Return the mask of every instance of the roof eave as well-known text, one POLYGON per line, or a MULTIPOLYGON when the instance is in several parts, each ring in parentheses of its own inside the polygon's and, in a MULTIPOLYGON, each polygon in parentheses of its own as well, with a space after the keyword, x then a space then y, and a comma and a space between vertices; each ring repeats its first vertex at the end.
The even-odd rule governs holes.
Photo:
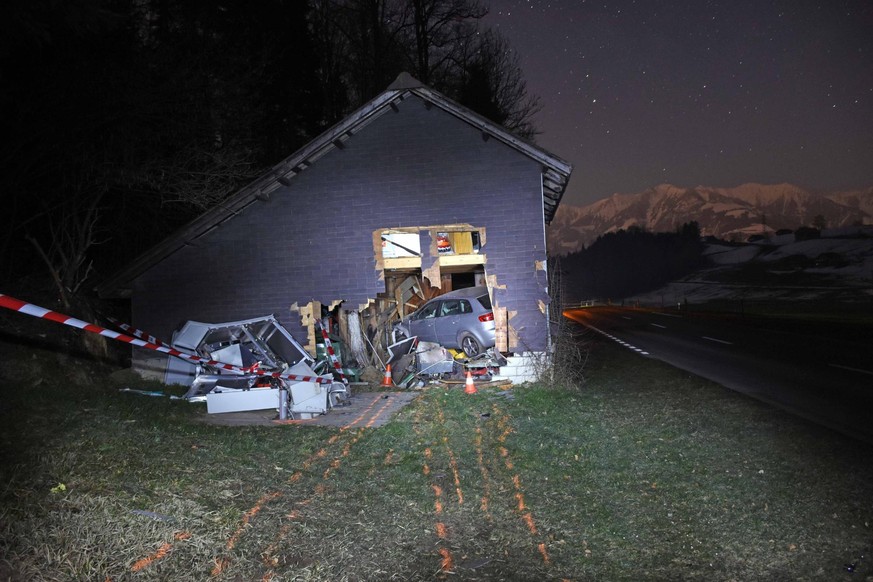
POLYGON ((439 93, 423 85, 415 86, 411 82, 393 86, 330 128, 220 204, 204 213, 139 256, 127 267, 102 282, 96 289, 100 297, 126 298, 131 296, 130 283, 149 268, 187 246, 197 246, 197 240, 257 201, 267 201, 271 194, 332 149, 342 146, 343 142, 381 115, 393 109, 394 102, 405 99, 412 93, 446 111, 534 159, 543 166, 544 218, 547 225, 551 222, 562 197, 572 170, 571 164, 519 138, 503 128, 446 98, 439 93))
POLYGON ((410 91, 426 101, 437 103, 441 108, 469 123, 489 135, 524 153, 541 164, 543 168, 544 219, 548 225, 553 218, 563 196, 573 168, 572 164, 528 142, 472 111, 444 97, 439 93, 425 86, 411 88, 410 91))

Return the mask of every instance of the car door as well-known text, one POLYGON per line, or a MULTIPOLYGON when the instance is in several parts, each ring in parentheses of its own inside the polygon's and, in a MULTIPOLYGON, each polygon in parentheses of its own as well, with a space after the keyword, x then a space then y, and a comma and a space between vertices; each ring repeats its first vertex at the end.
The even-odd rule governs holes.
POLYGON ((447 299, 443 300, 434 323, 437 340, 442 346, 456 348, 458 347, 457 339, 459 331, 465 328, 465 319, 472 311, 468 301, 463 299, 447 299))
POLYGON ((427 303, 419 309, 410 317, 409 324, 410 333, 414 336, 418 336, 419 341, 438 342, 434 327, 434 323, 440 307, 440 301, 436 300, 427 303))

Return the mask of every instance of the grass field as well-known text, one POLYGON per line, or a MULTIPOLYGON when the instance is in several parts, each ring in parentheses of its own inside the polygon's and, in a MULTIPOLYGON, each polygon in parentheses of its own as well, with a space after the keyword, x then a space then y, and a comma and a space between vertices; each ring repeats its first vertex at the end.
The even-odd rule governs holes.
POLYGON ((205 413, 198 405, 117 392, 128 380, 62 355, 3 345, 4 374, 0 382, 0 439, 4 458, 0 472, 0 580, 245 580, 823 580, 873 580, 873 447, 852 441, 653 360, 592 340, 584 385, 577 389, 519 385, 506 394, 488 389, 469 396, 460 388, 429 387, 384 428, 347 430, 300 426, 218 427, 200 422, 205 413))

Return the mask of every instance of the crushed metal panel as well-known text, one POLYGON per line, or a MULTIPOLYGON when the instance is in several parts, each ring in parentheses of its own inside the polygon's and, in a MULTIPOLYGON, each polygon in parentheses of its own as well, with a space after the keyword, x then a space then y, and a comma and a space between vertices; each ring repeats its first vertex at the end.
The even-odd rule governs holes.
POLYGON ((263 368, 277 370, 300 361, 313 361, 309 354, 272 315, 263 317, 224 323, 207 323, 189 320, 174 336, 173 345, 223 362, 246 367, 257 361, 261 362, 263 368))
MULTIPOLYGON (((164 383, 168 385, 177 385, 190 386, 196 377, 197 371, 197 367, 194 363, 174 357, 167 358, 166 367, 164 374, 164 383)), ((174 330, 172 338, 171 345, 178 346, 176 342, 178 332, 174 330)))
MULTIPOLYGON (((173 346, 209 359, 243 368, 259 364, 261 369, 270 372, 283 372, 287 367, 300 362, 313 362, 312 357, 272 315, 252 319, 221 323, 211 323, 188 321, 174 336, 173 346)), ((247 390, 256 382, 255 377, 228 369, 213 370, 208 366, 196 366, 192 376, 182 376, 168 363, 167 378, 173 373, 178 382, 183 382, 191 387, 186 396, 190 397, 200 393, 209 393, 217 386, 247 390)))
POLYGON ((220 388, 210 392, 206 395, 207 411, 210 414, 270 409, 279 407, 279 389, 273 388, 254 388, 250 390, 243 390, 220 388))
MULTIPOLYGON (((307 418, 326 413, 339 400, 349 396, 344 384, 324 381, 312 368, 314 360, 308 353, 273 316, 260 318, 219 324, 190 321, 175 335, 180 347, 216 362, 199 365, 186 398, 205 398, 209 413, 232 412, 276 408, 280 410, 280 419, 286 412, 298 418, 307 418), (279 373, 284 377, 278 378, 262 372, 279 373), (285 388, 290 398, 285 398, 285 388), (228 369, 229 364, 237 369, 228 369)), ((312 301, 300 311, 311 318, 314 308, 320 309, 320 303, 312 301)))
POLYGON ((170 357, 167 360, 163 378, 163 383, 169 385, 177 385, 190 386, 194 379, 196 374, 196 365, 182 360, 178 358, 170 357))
POLYGON ((417 373, 431 375, 453 372, 454 367, 454 360, 448 350, 437 343, 429 342, 418 342, 416 349, 416 359, 417 373))
POLYGON ((417 337, 413 336, 392 344, 387 347, 388 355, 388 360, 386 361, 386 365, 390 365, 395 363, 402 357, 410 353, 417 342, 417 337))
POLYGON ((196 350, 198 346, 210 329, 211 324, 194 321, 187 321, 180 330, 174 333, 173 344, 174 346, 191 350, 196 350))
MULTIPOLYGON (((325 385, 312 382, 296 382, 289 384, 288 389, 291 395, 292 401, 290 411, 293 414, 317 415, 326 413, 330 405, 328 398, 329 389, 325 385)), ((300 362, 290 368, 289 373, 304 376, 315 376, 316 374, 306 362, 300 362)))

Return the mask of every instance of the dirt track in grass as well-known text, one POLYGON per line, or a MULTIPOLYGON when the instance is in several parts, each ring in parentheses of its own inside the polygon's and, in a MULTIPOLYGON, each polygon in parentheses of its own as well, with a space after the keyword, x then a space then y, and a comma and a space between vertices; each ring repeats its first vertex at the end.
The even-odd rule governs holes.
MULTIPOLYGON (((0 580, 196 581, 278 580, 808 580, 872 580, 873 450, 865 446, 655 361, 595 341, 586 370, 587 384, 575 390, 538 385, 464 393, 462 387, 429 387, 378 429, 351 420, 343 426, 215 426, 202 422, 203 410, 187 403, 120 392, 120 376, 59 354, 4 350, 1 359, 28 365, 3 368, 0 420, 0 580)), ((376 419, 391 400, 376 398, 366 414, 376 419)))

